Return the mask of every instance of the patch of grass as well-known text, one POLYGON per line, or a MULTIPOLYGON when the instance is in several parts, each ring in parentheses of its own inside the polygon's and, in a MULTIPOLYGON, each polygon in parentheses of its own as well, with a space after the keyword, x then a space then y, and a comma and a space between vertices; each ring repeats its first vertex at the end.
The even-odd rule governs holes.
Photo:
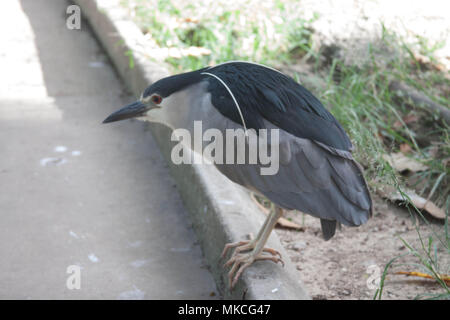
MULTIPOLYGON (((449 80, 437 70, 424 71, 424 66, 416 61, 413 50, 393 33, 387 31, 383 26, 383 40, 386 50, 392 52, 388 61, 381 61, 374 51, 377 48, 369 48, 370 59, 363 65, 349 65, 338 59, 334 59, 330 65, 321 71, 327 82, 326 90, 316 93, 325 105, 332 106, 331 111, 349 134, 356 147, 355 158, 366 167, 366 175, 373 190, 379 184, 393 185, 403 196, 406 200, 410 200, 402 190, 406 187, 413 188, 421 196, 432 201, 440 207, 446 210, 447 218, 445 225, 445 239, 432 229, 431 225, 418 209, 409 202, 408 209, 412 217, 418 215, 431 233, 425 241, 416 222, 416 230, 419 244, 418 248, 400 238, 408 250, 408 254, 424 272, 430 275, 443 288, 443 293, 438 295, 421 295, 416 298, 449 298, 450 294, 448 286, 439 278, 439 274, 448 274, 450 266, 440 266, 437 251, 438 246, 442 251, 442 255, 448 257, 450 253, 450 243, 448 239, 448 208, 450 189, 450 168, 448 162, 450 151, 449 128, 438 121, 432 114, 409 102, 399 100, 395 93, 389 89, 390 80, 398 80, 407 83, 437 102, 449 106, 448 93, 435 85, 443 82, 450 86, 449 80), (399 152, 402 145, 407 145, 411 148, 410 156, 428 166, 427 170, 403 176, 396 172, 382 157, 386 153, 399 152), (417 121, 410 123, 405 119, 413 115, 417 117, 417 121)), ((381 300, 386 273, 403 254, 388 262, 382 277, 381 286, 375 297, 381 300)), ((425 51, 431 60, 432 50, 425 51)))
POLYGON ((129 69, 133 69, 135 64, 134 61, 134 56, 132 50, 128 50, 123 54, 129 58, 129 64, 128 62, 129 68, 129 69))
POLYGON ((210 55, 195 56, 167 57, 166 61, 174 68, 173 72, 188 71, 196 69, 200 66, 210 65, 232 60, 250 60, 268 64, 286 63, 311 52, 311 31, 309 26, 312 20, 307 20, 297 17, 286 18, 287 2, 277 1, 267 8, 259 7, 260 12, 266 10, 267 14, 263 20, 260 15, 256 15, 252 7, 248 8, 242 8, 227 4, 220 10, 214 5, 206 10, 204 6, 211 5, 208 1, 193 2, 162 0, 123 0, 122 5, 128 8, 135 21, 145 33, 150 35, 154 42, 161 48, 171 47, 186 48, 193 46, 206 48, 210 50, 210 55))
POLYGON ((376 291, 374 298, 375 299, 381 300, 385 284, 385 280, 388 273, 389 269, 393 267, 395 261, 407 255, 412 256, 416 259, 416 263, 408 263, 400 264, 410 267, 417 268, 430 277, 438 284, 442 287, 442 292, 437 294, 427 293, 423 293, 415 297, 415 299, 450 299, 450 289, 446 282, 440 277, 444 276, 448 276, 450 272, 450 265, 441 265, 438 253, 438 248, 439 246, 444 249, 443 255, 449 254, 450 242, 448 225, 449 213, 449 207, 450 201, 447 201, 446 208, 446 216, 444 225, 445 239, 441 239, 437 236, 438 241, 436 241, 433 235, 428 236, 426 240, 423 237, 418 224, 415 226, 419 241, 419 248, 415 247, 400 236, 400 239, 407 249, 408 253, 392 258, 386 265, 383 272, 380 283, 380 287, 376 291))

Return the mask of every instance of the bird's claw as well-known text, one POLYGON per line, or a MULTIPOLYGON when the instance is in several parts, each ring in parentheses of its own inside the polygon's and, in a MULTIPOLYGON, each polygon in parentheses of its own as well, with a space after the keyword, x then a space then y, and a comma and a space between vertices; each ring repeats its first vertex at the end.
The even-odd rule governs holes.
POLYGON ((236 247, 239 247, 247 245, 252 241, 250 240, 246 240, 248 241, 242 241, 231 243, 226 244, 224 247, 223 251, 221 255, 221 259, 223 259, 228 251, 229 250, 236 247))
POLYGON ((280 252, 274 249, 270 248, 263 248, 262 252, 267 252, 271 254, 273 256, 278 256, 280 260, 283 264, 284 267, 284 262, 282 261, 282 257, 280 252))
POLYGON ((278 251, 272 249, 275 253, 270 255, 264 254, 259 254, 255 255, 254 252, 243 254, 238 253, 233 255, 225 264, 226 268, 232 265, 231 269, 228 274, 229 281, 230 285, 230 290, 232 290, 237 282, 240 276, 246 268, 250 266, 254 261, 261 260, 268 260, 272 261, 276 263, 280 262, 284 268, 284 262, 281 258, 281 256, 278 251), (278 255, 279 257, 275 256, 278 255))
POLYGON ((280 262, 284 268, 284 262, 281 255, 277 250, 270 248, 264 248, 259 252, 255 252, 255 243, 251 240, 243 241, 232 243, 225 245, 224 249, 220 258, 224 258, 229 249, 236 248, 228 261, 223 265, 226 267, 232 266, 228 274, 229 281, 230 285, 230 289, 232 290, 243 271, 252 264, 255 260, 268 260, 272 261, 276 263, 280 262), (250 250, 254 251, 247 253, 241 253, 250 250))
MULTIPOLYGON (((225 258, 226 255, 228 251, 229 250, 233 248, 237 247, 233 253, 232 257, 231 258, 240 253, 244 251, 248 251, 249 250, 254 249, 255 245, 251 240, 247 240, 245 241, 241 241, 233 243, 230 243, 226 244, 221 255, 221 259, 225 258)), ((267 252, 273 255, 273 256, 278 255, 280 259, 282 258, 281 254, 277 250, 270 248, 266 248, 266 247, 262 249, 263 252, 267 252)))
MULTIPOLYGON (((254 248, 255 244, 251 242, 253 242, 254 238, 252 233, 251 233, 246 236, 248 236, 248 240, 241 241, 232 243, 229 243, 225 245, 223 251, 221 255, 221 259, 223 259, 226 255, 229 249, 237 247, 248 247, 248 249, 252 249, 254 248)), ((239 251, 239 252, 243 250, 247 250, 247 249, 243 249, 239 251)))

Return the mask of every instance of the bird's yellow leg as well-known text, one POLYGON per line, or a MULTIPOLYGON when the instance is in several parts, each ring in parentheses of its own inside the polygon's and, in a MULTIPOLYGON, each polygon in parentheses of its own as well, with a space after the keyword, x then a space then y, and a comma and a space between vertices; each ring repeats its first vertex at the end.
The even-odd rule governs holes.
POLYGON ((277 220, 282 216, 282 211, 280 208, 276 208, 273 212, 269 214, 263 226, 258 233, 258 237, 250 241, 242 241, 243 244, 234 246, 237 247, 232 257, 225 263, 226 267, 233 265, 228 275, 231 290, 234 287, 242 272, 255 261, 260 260, 270 260, 276 263, 280 262, 284 265, 279 252, 270 248, 263 248, 277 222, 277 220), (245 253, 240 252, 245 251, 253 249, 251 252, 245 253), (270 255, 264 253, 266 252, 270 253, 270 255))
POLYGON ((231 243, 226 244, 221 255, 222 260, 223 259, 228 251, 229 250, 233 248, 238 247, 235 251, 234 254, 239 249, 238 253, 239 252, 249 250, 254 248, 256 243, 261 236, 268 222, 269 218, 267 217, 264 222, 263 225, 259 231, 256 238, 253 238, 251 234, 249 240, 248 240, 231 243))
MULTIPOLYGON (((272 203, 271 209, 265 220, 256 237, 257 238, 253 238, 250 234, 250 239, 248 240, 231 243, 226 244, 221 255, 222 260, 225 257, 227 252, 231 249, 237 247, 234 252, 233 256, 243 251, 247 251, 255 248, 256 243, 258 242, 262 235, 270 219, 270 214, 276 210, 275 206, 272 203)), ((263 251, 271 253, 273 255, 278 255, 281 259, 281 254, 277 251, 273 249, 269 248, 263 248, 263 251)))

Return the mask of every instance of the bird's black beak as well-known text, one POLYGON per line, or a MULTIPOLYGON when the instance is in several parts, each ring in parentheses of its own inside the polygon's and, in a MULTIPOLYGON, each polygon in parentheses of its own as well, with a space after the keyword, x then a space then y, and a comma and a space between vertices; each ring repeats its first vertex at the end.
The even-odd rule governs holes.
POLYGON ((122 108, 108 116, 103 122, 104 123, 108 123, 123 120, 125 119, 137 117, 145 115, 146 112, 152 108, 139 101, 136 101, 122 108))

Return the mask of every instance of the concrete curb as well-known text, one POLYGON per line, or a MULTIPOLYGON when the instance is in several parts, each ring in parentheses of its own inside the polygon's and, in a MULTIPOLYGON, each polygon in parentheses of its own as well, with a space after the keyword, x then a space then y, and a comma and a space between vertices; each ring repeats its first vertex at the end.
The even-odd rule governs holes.
MULTIPOLYGON (((242 240, 249 233, 256 235, 265 217, 249 197, 247 191, 231 182, 210 165, 174 165, 170 160, 170 155, 173 144, 170 140, 171 133, 169 129, 160 125, 149 125, 152 132, 162 152, 170 165, 170 169, 177 183, 178 189, 189 212, 198 238, 219 290, 225 299, 310 299, 287 255, 275 232, 269 237, 268 246, 277 250, 286 258, 285 267, 266 262, 258 262, 245 271, 232 293, 228 291, 227 272, 219 255, 226 243, 242 240)), ((124 11, 118 6, 118 1, 74 0, 88 20, 97 37, 109 55, 118 72, 135 95, 139 96, 146 87, 155 81, 170 74, 162 65, 152 62, 142 54, 143 50, 144 36, 138 27, 128 19, 124 11), (129 68, 129 57, 124 54, 132 51, 134 59, 134 69, 129 68)))

